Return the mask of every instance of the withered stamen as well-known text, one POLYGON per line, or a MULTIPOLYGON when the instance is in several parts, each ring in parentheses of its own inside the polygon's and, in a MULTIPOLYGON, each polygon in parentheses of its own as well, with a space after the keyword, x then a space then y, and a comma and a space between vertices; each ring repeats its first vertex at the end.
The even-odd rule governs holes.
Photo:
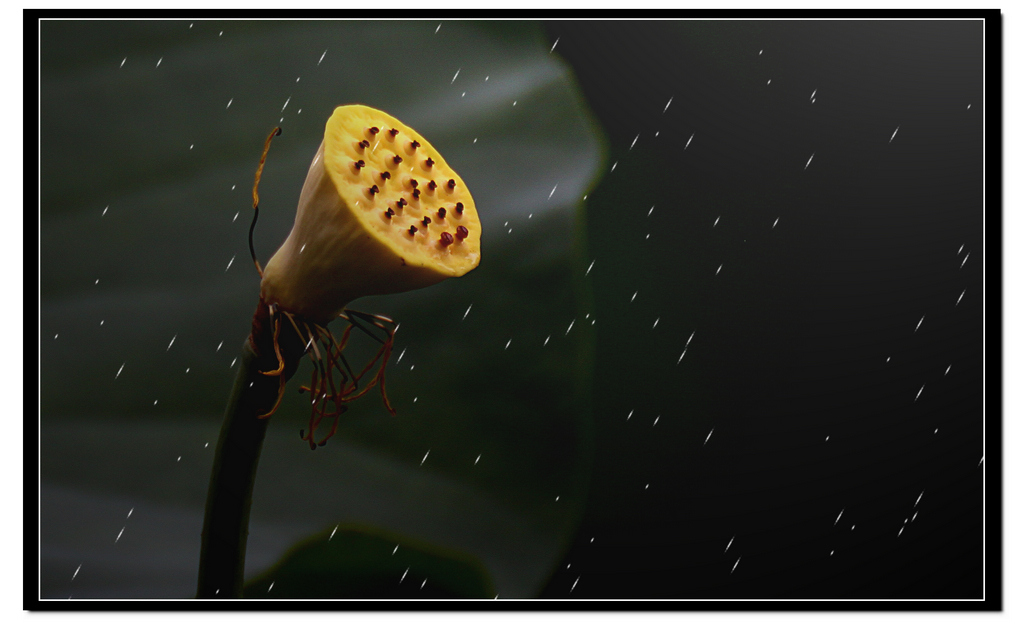
POLYGON ((398 130, 393 128, 388 131, 393 139, 398 134, 398 130))
POLYGON ((375 126, 368 128, 369 133, 373 135, 375 135, 379 132, 379 128, 375 126))
POLYGON ((411 148, 414 150, 420 146, 420 144, 418 141, 414 140, 410 143, 411 148))
POLYGON ((389 172, 385 171, 380 173, 381 178, 387 180, 385 179, 390 179, 391 175, 389 172))
POLYGON ((444 219, 446 215, 446 209, 442 207, 438 209, 437 214, 438 218, 440 219, 444 219))
POLYGON ((458 202, 455 207, 455 209, 456 213, 461 214, 463 213, 464 207, 464 206, 462 202, 458 202))
POLYGON ((431 190, 435 190, 437 186, 436 182, 434 180, 430 180, 428 184, 428 186, 431 190))
POLYGON ((447 183, 447 187, 450 189, 454 189, 456 184, 454 179, 450 179, 447 183))
POLYGON ((372 196, 373 195, 379 192, 379 187, 375 184, 369 188, 369 192, 372 196))
POLYGON ((422 224, 425 226, 429 225, 431 221, 432 220, 428 217, 424 217, 422 220, 422 224))
POLYGON ((393 157, 393 161, 396 165, 402 162, 403 160, 400 156, 396 155, 394 156, 393 157))
POLYGON ((461 240, 465 239, 469 234, 468 229, 464 226, 459 226, 456 231, 456 237, 461 240))
POLYGON ((394 215, 394 211, 390 208, 388 208, 384 213, 385 218, 389 219, 394 215))
POLYGON ((359 146, 363 148, 365 148, 369 147, 369 143, 368 141, 364 139, 359 142, 359 146))
POLYGON ((414 235, 417 231, 417 228, 413 225, 412 224, 409 228, 408 232, 410 235, 414 235))
POLYGON ((414 179, 410 179, 409 181, 410 185, 414 188, 418 187, 418 181, 414 179))
POLYGON ((452 244, 454 240, 452 236, 449 232, 443 232, 440 237, 440 241, 441 245, 446 247, 452 244))
POLYGON ((365 166, 365 164, 364 160, 359 160, 354 162, 354 164, 357 170, 360 169, 365 166))
POLYGON ((407 201, 403 197, 398 200, 396 204, 397 204, 399 208, 403 207, 403 206, 407 205, 407 201))
POLYGON ((418 189, 414 189, 412 192, 413 197, 417 199, 419 199, 420 195, 420 190, 418 189))
POLYGON ((429 157, 424 161, 425 165, 427 168, 431 168, 434 164, 434 160, 431 160, 433 159, 429 157))

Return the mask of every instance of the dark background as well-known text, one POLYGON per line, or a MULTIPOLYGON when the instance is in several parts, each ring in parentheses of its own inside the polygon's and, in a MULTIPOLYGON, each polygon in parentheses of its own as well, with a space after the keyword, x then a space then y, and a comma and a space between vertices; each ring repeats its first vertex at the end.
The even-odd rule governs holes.
POLYGON ((591 107, 611 140, 610 161, 618 165, 589 197, 587 222, 599 326, 594 401, 597 442, 593 483, 580 534, 544 596, 591 598, 975 598, 983 595, 983 413, 982 23, 975 22, 566 22, 544 25, 556 52, 571 63, 591 107))

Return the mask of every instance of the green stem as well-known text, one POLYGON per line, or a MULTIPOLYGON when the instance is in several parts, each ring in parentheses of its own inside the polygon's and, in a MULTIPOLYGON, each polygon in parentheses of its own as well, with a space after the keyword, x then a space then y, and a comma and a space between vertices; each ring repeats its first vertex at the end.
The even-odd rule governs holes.
MULTIPOLYGON (((248 527, 254 483, 261 451, 270 417, 260 419, 259 415, 273 407, 280 386, 280 376, 264 376, 260 372, 277 368, 277 358, 274 352, 267 308, 261 300, 254 317, 252 333, 243 346, 242 356, 219 437, 208 491, 202 536, 197 598, 241 598, 248 527)), ((302 354, 302 344, 293 333, 289 336, 283 328, 279 342, 286 359, 285 380, 291 377, 302 354)))

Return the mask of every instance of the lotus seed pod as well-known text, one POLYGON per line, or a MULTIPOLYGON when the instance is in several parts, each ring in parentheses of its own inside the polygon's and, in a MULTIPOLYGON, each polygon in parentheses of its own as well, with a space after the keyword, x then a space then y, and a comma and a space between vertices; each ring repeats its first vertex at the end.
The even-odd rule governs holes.
POLYGON ((475 204, 463 181, 424 137, 386 113, 363 105, 337 106, 326 125, 324 138, 310 167, 300 197, 294 226, 284 243, 265 266, 260 292, 267 304, 276 304, 282 309, 323 323, 333 319, 354 299, 364 296, 402 292, 432 285, 444 279, 464 275, 479 264, 481 227, 475 204), (442 185, 419 187, 419 181, 436 181, 442 185), (455 232, 457 239, 443 234, 455 232))

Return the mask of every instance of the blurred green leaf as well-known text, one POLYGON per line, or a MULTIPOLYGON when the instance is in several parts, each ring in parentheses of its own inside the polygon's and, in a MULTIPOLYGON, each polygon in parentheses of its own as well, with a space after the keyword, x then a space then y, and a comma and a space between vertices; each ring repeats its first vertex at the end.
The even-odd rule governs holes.
POLYGON ((533 22, 404 21, 195 21, 99 21, 45 21, 42 27, 41 116, 42 445, 44 596, 192 595, 196 568, 182 561, 170 573, 163 549, 198 561, 198 527, 218 425, 260 288, 247 247, 253 175, 266 133, 277 124, 285 130, 272 147, 261 182, 255 249, 265 263, 290 230, 299 191, 331 110, 341 103, 364 103, 387 111, 422 133, 461 175, 477 203, 482 223, 482 265, 463 278, 406 294, 355 301, 353 308, 390 315, 401 324, 386 381, 397 418, 369 395, 352 406, 328 446, 311 453, 296 435, 308 420, 309 400, 294 393, 311 372, 302 365, 271 422, 255 487, 248 567, 257 573, 307 533, 339 521, 365 522, 472 554, 485 563, 499 589, 510 596, 532 596, 543 585, 578 523, 590 473, 590 389, 594 344, 582 201, 601 170, 603 143, 571 75, 533 22), (107 513, 88 504, 139 506, 118 546, 109 550, 97 524, 107 513), (84 567, 69 593, 64 571, 76 569, 85 550, 99 549, 92 573, 84 567), (414 58, 381 56, 389 40, 417 52, 414 58), (173 525, 144 514, 179 508, 173 525), (141 576, 141 564, 161 567, 141 576))
POLYGON ((277 564, 245 585, 243 598, 282 598, 305 599, 340 598, 352 599, 419 598, 494 598, 497 593, 483 563, 475 557, 391 532, 353 524, 346 524, 319 533, 304 540, 289 550, 277 564))

